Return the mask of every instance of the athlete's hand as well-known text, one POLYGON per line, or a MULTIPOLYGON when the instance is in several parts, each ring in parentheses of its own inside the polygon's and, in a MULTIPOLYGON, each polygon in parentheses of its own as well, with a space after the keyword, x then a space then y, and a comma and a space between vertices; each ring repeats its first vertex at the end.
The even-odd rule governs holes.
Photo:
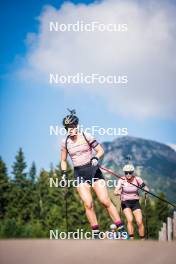
MULTIPOLYGON (((144 192, 145 191, 149 192, 149 189, 146 185, 144 188, 144 192)), ((147 193, 146 192, 146 194, 147 194, 147 193)))
POLYGON ((115 197, 116 196, 118 195, 118 191, 116 189, 114 192, 115 197))
POLYGON ((97 166, 99 161, 100 160, 96 157, 92 157, 94 158, 91 158, 91 165, 93 166, 97 166))
POLYGON ((66 181, 67 181, 68 177, 67 175, 67 171, 63 170, 61 173, 62 175, 61 180, 66 181))

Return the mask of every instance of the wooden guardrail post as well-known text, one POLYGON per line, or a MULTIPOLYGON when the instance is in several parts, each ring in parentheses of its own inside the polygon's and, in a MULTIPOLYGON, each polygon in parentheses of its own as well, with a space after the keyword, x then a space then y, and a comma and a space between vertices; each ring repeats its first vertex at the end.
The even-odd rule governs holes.
POLYGON ((174 211, 173 218, 173 240, 176 240, 176 211, 174 211))
POLYGON ((162 241, 167 241, 167 230, 166 223, 163 223, 163 225, 160 232, 159 233, 159 240, 162 241))
POLYGON ((167 239, 168 241, 172 241, 172 218, 171 217, 167 217, 167 239))

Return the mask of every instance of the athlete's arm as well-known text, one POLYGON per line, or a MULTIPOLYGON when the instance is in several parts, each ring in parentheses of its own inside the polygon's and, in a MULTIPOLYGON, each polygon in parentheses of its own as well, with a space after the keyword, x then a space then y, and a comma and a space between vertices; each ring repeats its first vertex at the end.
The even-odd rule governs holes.
POLYGON ((95 156, 91 158, 91 162, 92 166, 97 166, 99 162, 99 159, 102 158, 102 157, 104 153, 104 151, 102 147, 99 143, 96 142, 98 141, 94 142, 98 144, 94 147, 94 149, 96 153, 96 155, 95 156))
POLYGON ((146 191, 149 191, 148 185, 147 187, 146 185, 143 189, 146 191))
POLYGON ((62 171, 66 171, 67 169, 67 152, 66 148, 62 148, 61 151, 61 169, 62 171))
POLYGON ((147 187, 143 180, 139 177, 137 177, 137 181, 139 182, 139 186, 144 190, 149 191, 148 185, 147 187))
POLYGON ((95 136, 94 138, 91 134, 87 133, 85 133, 83 134, 90 147, 95 150, 96 153, 94 158, 101 159, 104 154, 104 150, 103 148, 95 138, 95 136))
POLYGON ((95 157, 99 159, 102 158, 103 154, 104 156, 104 150, 100 144, 99 144, 94 148, 96 153, 95 157))

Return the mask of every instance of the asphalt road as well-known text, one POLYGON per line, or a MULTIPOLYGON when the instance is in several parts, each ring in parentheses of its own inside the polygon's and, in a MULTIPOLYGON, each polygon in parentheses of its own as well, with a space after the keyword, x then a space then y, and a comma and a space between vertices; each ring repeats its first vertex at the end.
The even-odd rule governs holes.
POLYGON ((101 240, 45 240, 41 239, 33 240, 28 240, 0 240, 0 263, 3 264, 65 264, 77 263, 88 264, 92 263, 109 264, 113 263, 124 264, 128 263, 143 264, 176 264, 176 242, 141 241, 123 241, 101 240))

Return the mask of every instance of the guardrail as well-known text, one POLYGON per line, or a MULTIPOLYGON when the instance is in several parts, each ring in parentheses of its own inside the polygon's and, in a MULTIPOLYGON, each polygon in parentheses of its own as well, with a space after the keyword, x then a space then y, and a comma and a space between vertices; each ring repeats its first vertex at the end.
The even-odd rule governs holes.
POLYGON ((173 218, 169 217, 167 217, 167 223, 163 223, 163 225, 160 231, 159 232, 159 241, 169 241, 176 240, 176 211, 174 211, 173 216, 173 218))

